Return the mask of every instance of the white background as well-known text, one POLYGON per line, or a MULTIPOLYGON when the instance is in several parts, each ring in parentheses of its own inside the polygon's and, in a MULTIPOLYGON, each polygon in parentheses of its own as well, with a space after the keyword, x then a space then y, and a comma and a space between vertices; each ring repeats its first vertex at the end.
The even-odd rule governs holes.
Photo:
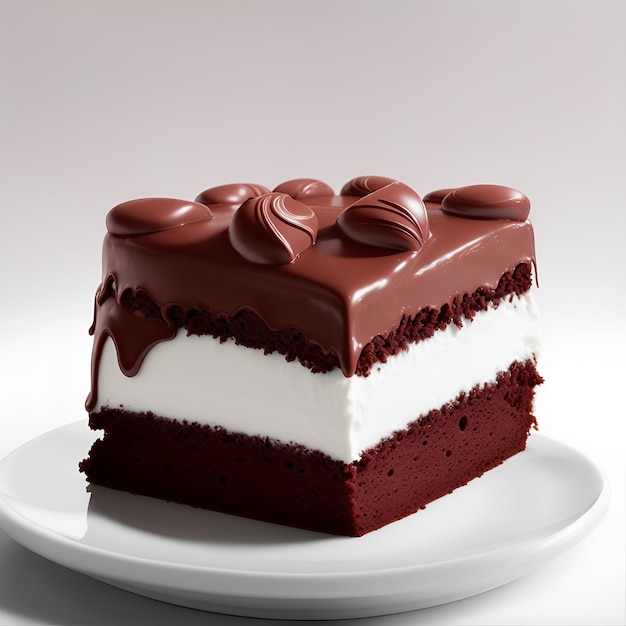
MULTIPOLYGON (((544 343, 541 370, 546 380, 536 403, 541 432, 585 452, 608 477, 613 492, 610 508, 599 528, 570 551, 521 580, 481 596, 420 612, 357 622, 365 624, 624 624, 624 512, 626 432, 624 403, 626 192, 626 4, 618 0, 573 1, 271 2, 81 2, 0 0, 0 381, 0 458, 36 434, 84 418, 83 405, 88 390, 92 301, 100 276, 100 251, 106 211, 119 202, 142 196, 192 197, 205 188, 230 182, 255 182, 271 187, 293 177, 317 177, 337 189, 355 175, 378 174, 403 180, 422 194, 438 188, 492 182, 516 187, 530 196, 536 233, 544 343)), ((189 624, 248 625, 257 621, 205 614, 130 595, 48 562, 12 542, 0 529, 0 624, 189 624)))

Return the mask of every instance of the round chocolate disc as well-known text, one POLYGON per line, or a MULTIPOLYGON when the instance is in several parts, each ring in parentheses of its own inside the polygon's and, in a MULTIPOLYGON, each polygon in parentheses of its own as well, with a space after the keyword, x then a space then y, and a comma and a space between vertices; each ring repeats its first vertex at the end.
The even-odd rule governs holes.
POLYGON ((175 228, 191 223, 207 220, 212 217, 212 213, 207 206, 194 202, 170 198, 144 198, 124 202, 111 209, 106 218, 106 226, 109 233, 118 236, 133 236, 153 233, 175 228))
POLYGON ((508 219, 518 221, 525 221, 528 217, 530 210, 530 201, 524 194, 512 188, 498 185, 487 185, 483 184, 457 188, 446 195, 442 201, 442 210, 446 213, 466 217, 488 219, 508 219))

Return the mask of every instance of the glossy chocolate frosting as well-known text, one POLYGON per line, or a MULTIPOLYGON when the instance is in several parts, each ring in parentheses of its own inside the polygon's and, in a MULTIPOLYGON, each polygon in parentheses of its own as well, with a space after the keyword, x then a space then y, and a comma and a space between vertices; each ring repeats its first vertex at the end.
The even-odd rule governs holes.
POLYGON ((109 213, 103 249, 103 279, 96 298, 94 326, 93 387, 87 406, 93 408, 100 352, 107 335, 112 337, 118 351, 118 360, 123 373, 134 376, 152 345, 173 337, 177 331, 165 314, 170 308, 203 310, 228 317, 242 311, 254 312, 272 329, 296 329, 323 352, 335 354, 345 376, 354 376, 361 351, 375 336, 386 336, 397 328, 403 316, 414 316, 427 307, 439 308, 482 287, 494 289, 504 272, 511 272, 521 263, 535 263, 534 237, 531 223, 523 217, 528 202, 508 188, 491 186, 483 192, 488 211, 475 219, 482 186, 474 186, 469 194, 456 194, 454 211, 444 212, 440 205, 452 192, 427 194, 425 203, 412 189, 393 179, 375 176, 351 179, 337 196, 327 184, 309 178, 283 183, 272 192, 262 185, 226 185, 203 191, 193 204, 185 201, 145 200, 136 215, 128 202, 109 213), (137 315, 123 306, 123 293, 145 294, 161 310, 153 317, 137 315), (461 207, 465 198, 470 208, 466 213, 461 207), (188 213, 193 219, 178 219, 188 213))

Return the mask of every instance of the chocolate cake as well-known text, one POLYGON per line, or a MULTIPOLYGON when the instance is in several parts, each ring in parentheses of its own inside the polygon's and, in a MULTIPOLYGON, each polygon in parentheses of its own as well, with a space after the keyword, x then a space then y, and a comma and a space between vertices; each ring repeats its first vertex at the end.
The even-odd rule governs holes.
POLYGON ((536 311, 531 292, 535 270, 534 234, 528 218, 530 203, 522 193, 504 186, 480 185, 439 190, 420 197, 411 187, 390 178, 373 176, 353 178, 337 194, 322 181, 297 179, 271 189, 253 184, 224 185, 206 190, 193 201, 154 197, 126 202, 109 211, 103 253, 103 275, 95 300, 92 388, 86 404, 91 428, 105 431, 79 466, 91 483, 208 509, 333 534, 360 536, 415 512, 522 451, 533 426, 533 390, 542 380, 536 369, 536 311))

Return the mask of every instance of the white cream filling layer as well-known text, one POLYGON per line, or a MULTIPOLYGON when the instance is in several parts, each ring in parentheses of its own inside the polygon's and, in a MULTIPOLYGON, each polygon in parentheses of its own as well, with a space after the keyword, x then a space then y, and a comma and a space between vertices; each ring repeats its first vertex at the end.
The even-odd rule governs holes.
POLYGON ((297 362, 288 362, 279 354, 264 355, 263 351, 239 346, 233 340, 222 343, 210 336, 189 336, 181 329, 173 340, 160 343, 150 351, 136 376, 127 378, 120 370, 112 339, 106 341, 100 362, 98 407, 123 407, 128 410, 142 412, 150 411, 159 416, 222 427, 230 431, 267 437, 321 451, 333 458, 349 463, 359 458, 362 453, 431 410, 439 408, 478 385, 494 382, 498 373, 508 369, 513 362, 535 358, 538 351, 537 311, 531 294, 502 301, 498 306, 477 314, 471 322, 464 321, 462 329, 452 325, 375 367, 368 377, 353 376, 347 379, 340 370, 315 374, 297 362))

